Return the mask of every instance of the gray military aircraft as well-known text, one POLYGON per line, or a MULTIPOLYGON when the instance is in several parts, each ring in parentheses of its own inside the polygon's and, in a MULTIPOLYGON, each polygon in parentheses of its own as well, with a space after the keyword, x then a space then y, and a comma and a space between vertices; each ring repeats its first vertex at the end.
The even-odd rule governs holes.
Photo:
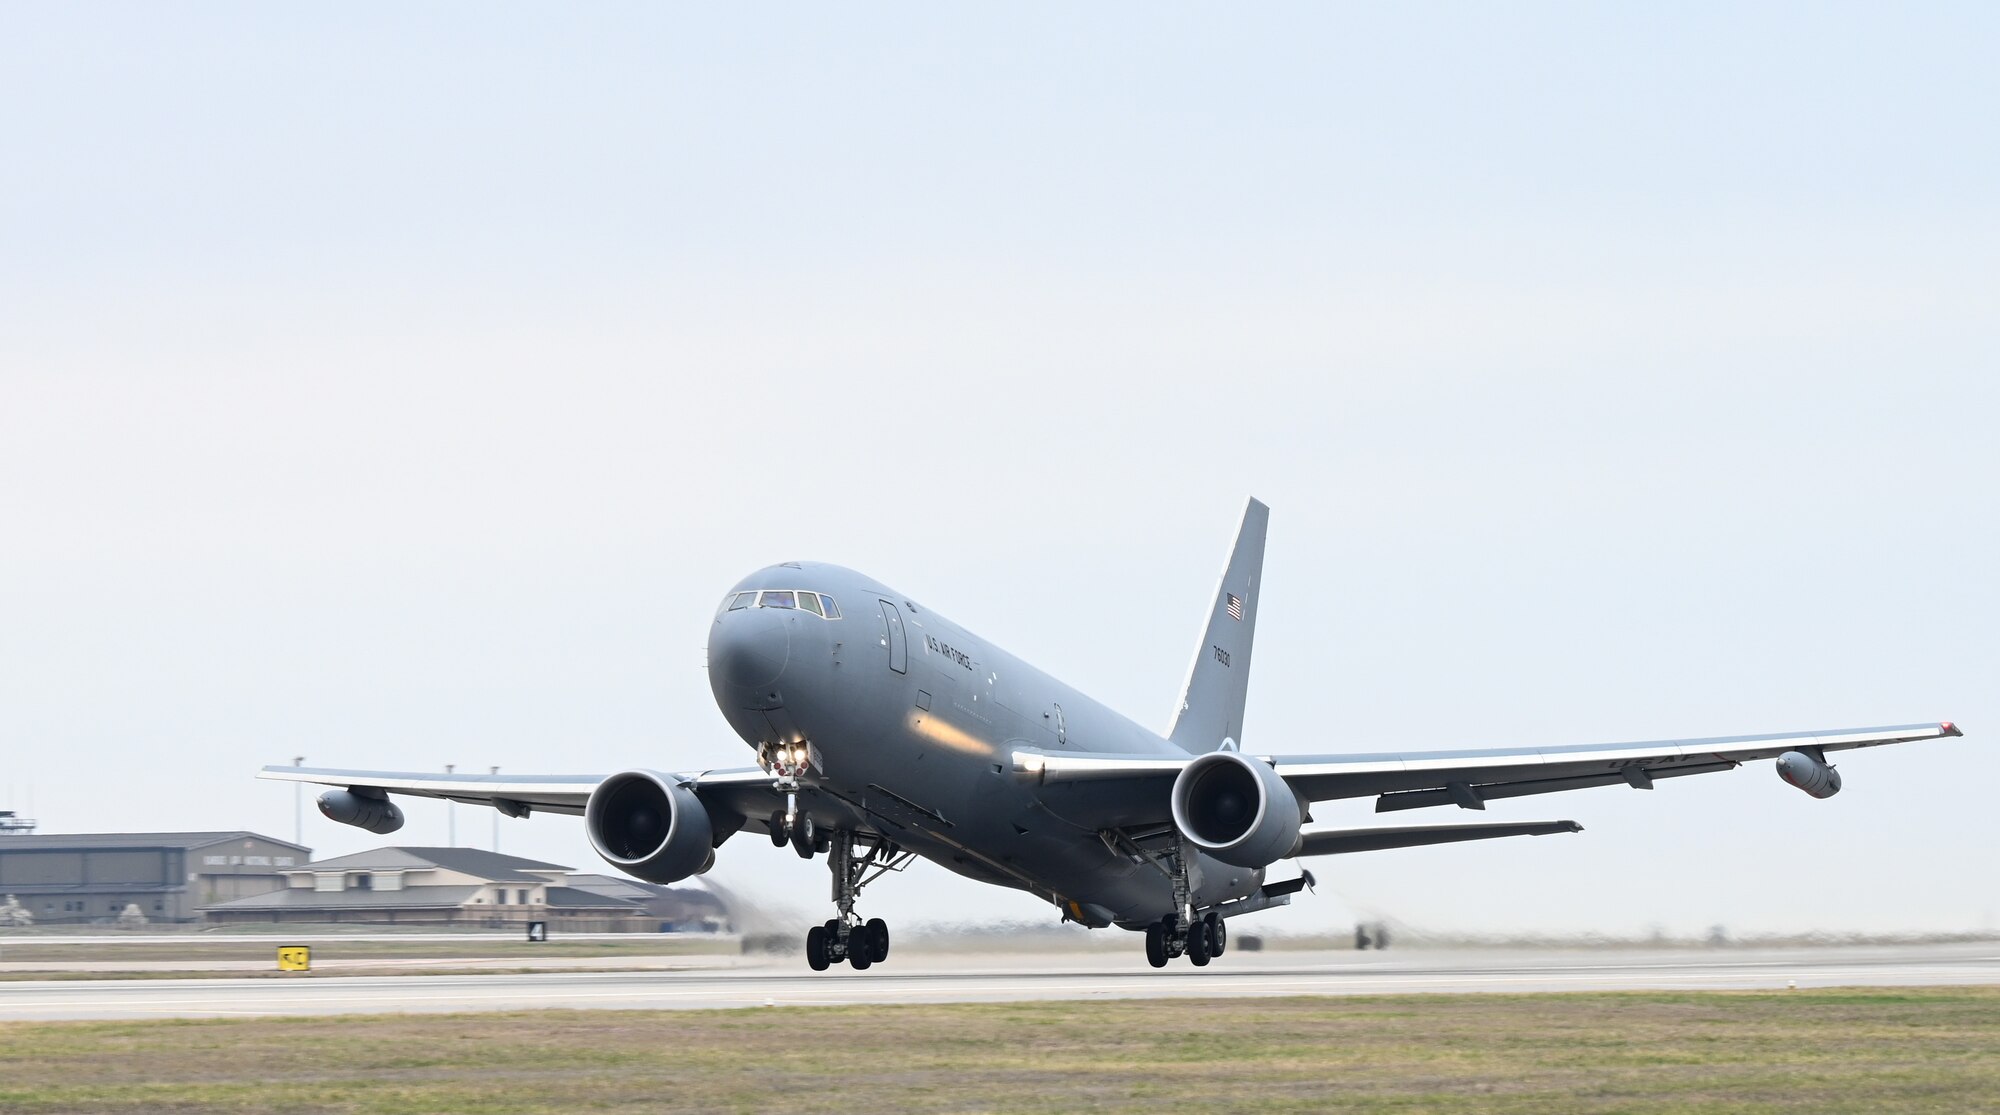
POLYGON ((887 959, 889 928, 854 911, 864 886, 920 856, 976 880, 1027 891, 1056 905, 1065 920, 1144 932, 1147 959, 1157 968, 1180 955, 1201 966, 1226 950, 1226 918, 1286 904, 1311 876, 1266 882, 1267 869, 1288 858, 1582 830, 1573 820, 1307 830, 1312 802, 1374 796, 1378 813, 1446 805, 1481 811, 1490 800, 1616 784, 1647 791, 1660 779, 1732 769, 1751 760, 1773 759, 1782 780, 1819 799, 1841 789, 1827 752, 1960 735, 1952 722, 1718 738, 1554 747, 1289 756, 1251 755, 1240 746, 1258 604, 1268 508, 1250 500, 1168 733, 1162 737, 1006 653, 931 609, 855 571, 824 563, 786 562, 751 573, 724 595, 707 644, 712 695, 732 728, 756 754, 756 767, 679 774, 639 768, 608 775, 484 776, 266 766, 260 777, 331 785, 318 804, 327 818, 386 835, 404 823, 393 793, 490 806, 513 818, 543 812, 582 815, 591 844, 606 861, 637 878, 665 884, 707 871, 730 835, 755 828, 802 857, 827 856, 837 916, 808 930, 805 955, 815 971, 843 961, 860 970, 887 959))

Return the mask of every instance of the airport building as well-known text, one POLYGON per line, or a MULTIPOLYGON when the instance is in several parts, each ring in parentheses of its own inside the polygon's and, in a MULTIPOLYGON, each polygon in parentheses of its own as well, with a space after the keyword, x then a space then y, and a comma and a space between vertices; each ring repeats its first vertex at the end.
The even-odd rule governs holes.
POLYGON ((577 932, 645 932, 726 927, 728 917, 719 900, 703 889, 660 887, 606 876, 573 874, 568 867, 478 849, 455 847, 385 847, 286 869, 282 888, 205 906, 202 913, 213 924, 280 923, 329 923, 500 928, 541 920, 553 930, 577 932))
POLYGON ((0 904, 11 894, 37 925, 116 923, 131 905, 149 922, 188 922, 200 919, 201 906, 269 892, 286 886, 285 871, 310 861, 310 848, 246 831, 227 832, 0 835, 0 904))

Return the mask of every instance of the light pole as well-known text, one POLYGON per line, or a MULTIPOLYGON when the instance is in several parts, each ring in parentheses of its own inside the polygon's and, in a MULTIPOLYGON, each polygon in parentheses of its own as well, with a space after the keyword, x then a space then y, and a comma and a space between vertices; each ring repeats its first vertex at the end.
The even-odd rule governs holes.
MULTIPOLYGON (((302 846, 302 797, 303 783, 295 782, 295 844, 302 846)), ((302 766, 305 756, 294 756, 294 768, 302 766)))
MULTIPOLYGON (((492 848, 497 854, 498 850, 499 823, 500 813, 496 806, 493 810, 493 825, 492 848)), ((500 767, 493 764, 490 768, 490 774, 497 777, 500 767)))
MULTIPOLYGON (((456 847, 455 824, 455 802, 448 800, 448 846, 456 847)), ((449 775, 455 772, 455 764, 445 764, 445 773, 449 775)))

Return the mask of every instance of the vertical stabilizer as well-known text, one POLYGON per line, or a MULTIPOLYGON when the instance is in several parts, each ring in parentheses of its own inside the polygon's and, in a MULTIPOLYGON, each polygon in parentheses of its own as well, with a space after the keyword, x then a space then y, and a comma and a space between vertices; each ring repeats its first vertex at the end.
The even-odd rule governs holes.
POLYGON ((1225 746, 1225 740, 1241 742, 1269 511, 1266 505, 1253 498, 1248 505, 1213 601, 1201 644, 1197 649, 1168 738, 1191 754, 1213 751, 1225 746))

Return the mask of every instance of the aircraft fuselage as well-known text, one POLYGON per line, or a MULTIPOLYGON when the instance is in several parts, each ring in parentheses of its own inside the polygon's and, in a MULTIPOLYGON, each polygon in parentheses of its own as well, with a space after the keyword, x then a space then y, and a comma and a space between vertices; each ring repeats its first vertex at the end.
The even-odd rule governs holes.
MULTIPOLYGON (((1086 923, 1142 928, 1175 908, 1171 883, 1160 870, 1101 839, 1098 829, 1064 819, 1065 785, 1040 785, 1013 772, 1011 755, 1016 748, 1186 757, 1181 748, 971 633, 937 612, 855 571, 822 563, 789 563, 758 570, 733 587, 716 614, 709 641, 709 673, 716 704, 737 734, 764 759, 774 747, 805 744, 810 756, 801 787, 834 814, 857 815, 905 848, 970 878, 1031 891, 1086 923)), ((1248 897, 1262 884, 1264 873, 1195 854, 1190 861, 1191 896, 1198 907, 1248 897)), ((1100 795, 1094 821, 1105 823, 1100 795)))

